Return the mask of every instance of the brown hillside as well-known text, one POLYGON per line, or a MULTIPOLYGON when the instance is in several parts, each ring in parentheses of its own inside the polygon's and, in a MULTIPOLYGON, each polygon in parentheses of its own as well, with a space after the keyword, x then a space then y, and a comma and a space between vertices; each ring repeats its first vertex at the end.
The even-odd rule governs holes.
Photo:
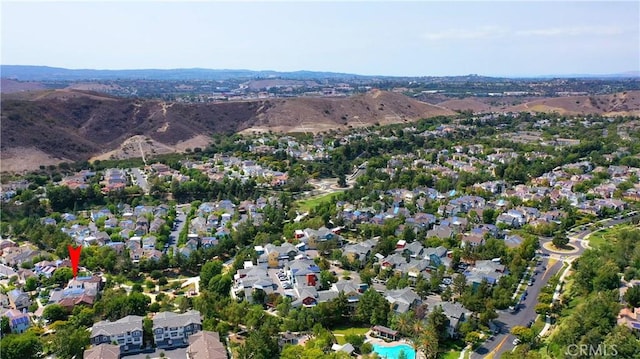
POLYGON ((574 115, 584 114, 619 115, 640 115, 640 91, 630 91, 626 92, 607 95, 585 96, 575 96, 551 98, 532 101, 505 109, 515 112, 525 111, 544 112, 556 112, 561 114, 574 115))
MULTIPOLYGON (((117 98, 92 92, 66 89, 61 90, 2 95, 0 159, 4 162, 3 168, 8 168, 8 160, 20 161, 21 148, 62 160, 83 160, 132 146, 122 145, 133 137, 142 138, 144 143, 152 143, 148 151, 159 153, 173 150, 180 151, 194 143, 202 145, 202 135, 207 137, 214 133, 227 133, 268 130, 287 132, 316 132, 332 129, 415 120, 424 117, 453 114, 450 110, 419 102, 403 95, 377 91, 349 98, 303 98, 196 104, 166 103, 161 101, 117 98)), ((123 150, 114 157, 140 156, 140 152, 123 150)))
POLYGON ((0 90, 3 94, 6 93, 12 93, 28 91, 35 91, 42 90, 46 87, 40 83, 36 82, 28 82, 18 81, 10 79, 4 78, 0 78, 0 90))
POLYGON ((299 98, 283 100, 279 99, 270 101, 271 108, 257 116, 254 124, 244 132, 271 130, 285 132, 320 132, 332 129, 351 127, 359 127, 374 124, 385 124, 416 120, 422 118, 455 114, 451 110, 421 102, 400 94, 382 91, 374 90, 367 93, 347 98, 299 98))
POLYGON ((473 98, 467 98, 465 99, 452 99, 438 103, 438 106, 442 107, 456 111, 471 111, 474 113, 484 113, 493 111, 495 109, 490 105, 473 98))

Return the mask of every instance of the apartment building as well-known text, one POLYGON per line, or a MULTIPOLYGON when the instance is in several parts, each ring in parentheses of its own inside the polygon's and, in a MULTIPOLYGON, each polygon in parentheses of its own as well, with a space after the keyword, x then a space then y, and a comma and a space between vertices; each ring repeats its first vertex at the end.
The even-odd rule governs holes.
POLYGON ((101 321, 93 325, 91 329, 90 341, 92 345, 96 346, 103 343, 118 345, 122 354, 129 353, 135 353, 141 351, 143 347, 143 317, 130 315, 113 322, 107 321, 101 321))
POLYGON ((170 312, 165 312, 157 313, 153 319, 153 330, 155 343, 158 348, 166 348, 185 347, 189 345, 189 337, 194 334, 202 330, 202 321, 200 311, 191 310, 181 314, 170 312))

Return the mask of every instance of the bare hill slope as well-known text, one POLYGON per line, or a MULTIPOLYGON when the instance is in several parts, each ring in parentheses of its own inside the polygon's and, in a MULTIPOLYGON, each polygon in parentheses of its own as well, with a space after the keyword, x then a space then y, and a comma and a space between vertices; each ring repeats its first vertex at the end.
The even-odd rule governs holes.
MULTIPOLYGON (((161 101, 118 98, 88 91, 66 89, 3 95, 2 100, 0 156, 4 164, 2 168, 8 168, 11 160, 19 160, 22 152, 15 149, 24 148, 61 160, 84 160, 116 150, 114 157, 122 158, 127 156, 124 152, 128 140, 135 136, 142 136, 145 143, 154 143, 150 151, 158 153, 175 150, 182 151, 187 143, 203 143, 202 136, 209 136, 214 133, 231 133, 245 131, 318 132, 331 129, 416 120, 423 117, 453 114, 450 110, 420 102, 403 95, 377 91, 348 98, 298 98, 200 104, 167 103, 161 101)), ((140 157, 139 151, 126 151, 130 157, 140 157)))

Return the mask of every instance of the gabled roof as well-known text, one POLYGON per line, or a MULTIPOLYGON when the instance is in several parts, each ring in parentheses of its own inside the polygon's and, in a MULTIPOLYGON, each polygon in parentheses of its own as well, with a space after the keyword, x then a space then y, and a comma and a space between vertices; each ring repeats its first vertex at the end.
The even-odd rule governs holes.
POLYGON ((172 312, 163 312, 157 313, 153 319, 153 328, 174 327, 182 327, 186 326, 190 324, 201 324, 202 322, 201 315, 199 311, 191 310, 184 313, 180 314, 172 312))
POLYGON ((83 355, 84 359, 120 359, 120 348, 118 345, 106 344, 101 344, 85 351, 83 355))
POLYGON ((218 332, 201 331, 194 334, 189 337, 189 346, 187 349, 188 358, 192 359, 227 359, 227 352, 224 345, 220 340, 218 332))
POLYGON ((95 323, 91 329, 91 338, 101 335, 108 336, 118 335, 123 333, 130 332, 138 330, 142 331, 143 325, 143 317, 139 316, 130 315, 113 322, 107 321, 102 321, 95 323))

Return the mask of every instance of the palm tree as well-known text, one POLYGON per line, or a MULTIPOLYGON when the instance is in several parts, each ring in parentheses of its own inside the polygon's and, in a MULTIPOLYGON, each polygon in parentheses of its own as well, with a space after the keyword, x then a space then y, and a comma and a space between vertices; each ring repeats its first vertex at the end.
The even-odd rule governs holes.
POLYGON ((436 359, 439 351, 438 335, 430 328, 427 328, 427 330, 423 331, 421 335, 417 338, 418 347, 422 352, 427 359, 436 359))
POLYGON ((408 311, 397 316, 395 325, 397 330, 403 335, 407 336, 411 334, 413 323, 413 319, 414 315, 413 311, 408 311))

